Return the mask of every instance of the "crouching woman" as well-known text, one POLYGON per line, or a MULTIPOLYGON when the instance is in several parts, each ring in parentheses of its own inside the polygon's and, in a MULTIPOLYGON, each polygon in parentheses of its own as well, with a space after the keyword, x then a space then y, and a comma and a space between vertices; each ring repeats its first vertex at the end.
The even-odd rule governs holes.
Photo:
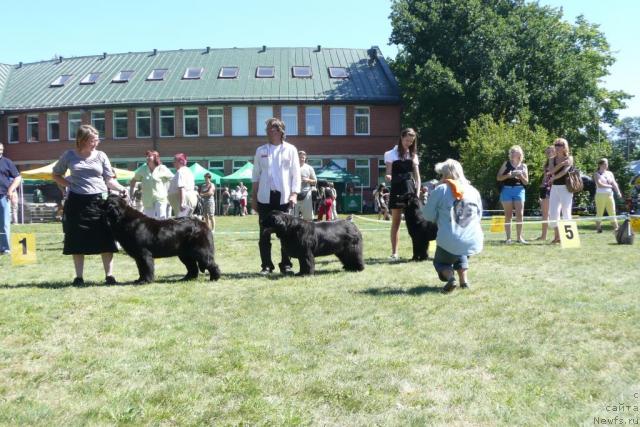
POLYGON ((461 164, 453 159, 449 159, 435 165, 435 172, 441 176, 440 184, 430 193, 425 209, 425 219, 437 223, 438 231, 436 240, 437 246, 433 263, 440 280, 447 283, 441 291, 448 294, 458 286, 454 271, 457 272, 461 288, 469 288, 469 282, 467 274, 469 266, 468 257, 481 252, 483 248, 483 233, 481 228, 482 204, 480 195, 476 189, 470 185, 465 177, 461 164))

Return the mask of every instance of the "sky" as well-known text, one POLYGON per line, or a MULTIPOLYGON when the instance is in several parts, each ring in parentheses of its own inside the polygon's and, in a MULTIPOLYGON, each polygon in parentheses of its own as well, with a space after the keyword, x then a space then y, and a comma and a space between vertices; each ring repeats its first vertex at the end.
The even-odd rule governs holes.
MULTIPOLYGON (((48 0, 4 1, 0 11, 0 38, 3 42, 0 48, 0 63, 11 64, 26 63, 52 59, 56 55, 66 57, 141 51, 205 48, 256 47, 263 45, 277 47, 313 46, 357 48, 368 48, 377 44, 386 57, 395 57, 399 47, 388 44, 391 31, 389 16, 391 2, 387 0, 325 0, 318 2, 295 0, 231 0, 182 0, 178 1, 156 0, 98 0, 93 2, 74 0, 58 2, 48 0)), ((608 89, 623 90, 636 97, 627 102, 628 108, 619 112, 621 117, 640 116, 640 80, 637 76, 640 60, 635 43, 640 40, 640 25, 636 22, 640 12, 640 0, 540 0, 540 4, 563 9, 565 19, 573 23, 580 13, 590 22, 598 24, 606 36, 617 59, 603 83, 608 89)))

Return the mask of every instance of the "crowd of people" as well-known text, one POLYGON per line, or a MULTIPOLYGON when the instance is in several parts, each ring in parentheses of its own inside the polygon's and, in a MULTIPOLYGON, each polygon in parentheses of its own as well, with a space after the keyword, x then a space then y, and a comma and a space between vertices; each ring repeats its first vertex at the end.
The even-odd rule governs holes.
MULTIPOLYGON (((384 153, 385 179, 373 192, 373 204, 379 220, 390 220, 391 261, 399 260, 399 231, 404 208, 410 198, 417 197, 423 205, 426 219, 438 225, 434 266, 439 278, 445 282, 444 292, 468 287, 468 257, 482 251, 483 237, 480 222, 482 215, 482 201, 478 192, 468 181, 459 162, 449 159, 434 166, 440 179, 421 184, 417 132, 411 128, 401 130, 397 145, 384 153)), ((245 215, 257 212, 260 230, 259 245, 262 275, 271 274, 275 269, 271 254, 271 240, 262 223, 272 210, 292 213, 308 221, 335 220, 337 192, 332 182, 320 184, 313 168, 307 164, 307 154, 286 141, 285 125, 280 119, 272 118, 266 121, 267 143, 258 147, 255 152, 251 191, 241 182, 234 188, 224 187, 220 189, 221 214, 245 215)), ((117 251, 117 246, 100 215, 100 200, 111 190, 126 196, 127 190, 116 179, 107 154, 97 149, 100 143, 97 129, 89 125, 81 125, 77 132, 75 149, 65 150, 53 169, 53 180, 67 191, 62 218, 64 241, 63 254, 72 255, 76 274, 74 284, 83 285, 84 255, 101 254, 107 285, 116 283, 113 273, 113 253, 117 251)), ((132 204, 148 216, 159 219, 200 215, 211 230, 215 232, 216 188, 210 173, 204 175, 205 182, 197 188, 185 153, 176 153, 173 158, 174 173, 163 164, 157 151, 146 151, 146 161, 128 185, 132 204)), ((573 195, 565 185, 568 173, 575 167, 567 139, 559 138, 546 149, 539 194, 543 231, 536 240, 546 241, 550 226, 554 233, 553 244, 560 241, 557 220, 571 220, 573 195)), ((500 201, 504 210, 505 243, 528 244, 523 235, 525 189, 530 181, 523 148, 515 144, 495 175, 500 187, 500 201), (516 235, 512 240, 512 222, 515 215, 516 235)), ((11 203, 16 198, 21 177, 13 162, 3 156, 4 146, 0 143, 0 253, 10 253, 11 203)), ((606 159, 601 159, 593 176, 596 187, 596 231, 602 233, 601 218, 607 212, 616 231, 617 225, 614 195, 621 197, 620 189, 606 159)), ((291 275, 291 260, 283 251, 278 266, 281 273, 291 275)))

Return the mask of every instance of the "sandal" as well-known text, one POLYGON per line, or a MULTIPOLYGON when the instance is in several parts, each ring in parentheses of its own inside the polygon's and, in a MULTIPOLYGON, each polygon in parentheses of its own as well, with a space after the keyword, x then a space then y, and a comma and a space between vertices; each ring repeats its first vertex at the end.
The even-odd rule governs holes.
POLYGON ((560 242, 560 240, 559 239, 555 239, 550 242, 552 244, 559 244, 560 242))

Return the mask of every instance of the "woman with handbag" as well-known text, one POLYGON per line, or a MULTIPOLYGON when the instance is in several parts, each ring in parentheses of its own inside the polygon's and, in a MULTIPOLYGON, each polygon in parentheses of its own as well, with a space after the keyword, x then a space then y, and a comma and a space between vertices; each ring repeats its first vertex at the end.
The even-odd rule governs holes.
POLYGON ((522 235, 523 227, 523 217, 525 197, 525 186, 529 181, 527 165, 523 163, 524 155, 522 148, 518 145, 513 145, 509 151, 509 159, 503 163, 497 174, 497 181, 503 184, 500 197, 505 213, 505 231, 506 237, 505 244, 511 244, 511 224, 514 211, 516 216, 517 241, 523 244, 527 243, 522 235))
MULTIPOLYGON (((614 226, 614 231, 618 231, 618 223, 616 218, 616 214, 614 198, 614 191, 620 199, 622 196, 619 187, 612 172, 608 170, 608 161, 605 157, 598 161, 598 169, 594 175, 594 181, 596 185, 596 193, 595 197, 596 211, 596 216, 601 218, 604 214, 605 208, 608 215, 613 217, 612 222, 614 226)), ((599 219, 596 223, 596 229, 598 233, 602 233, 601 222, 599 219)))
POLYGON ((550 225, 554 230, 554 238, 551 243, 555 244, 560 242, 560 236, 557 221, 562 213, 562 220, 570 220, 572 217, 572 211, 573 193, 568 190, 566 184, 567 174, 574 164, 573 158, 570 154, 569 147, 567 140, 563 138, 559 138, 554 141, 554 146, 556 154, 551 171, 551 175, 549 180, 552 184, 549 199, 549 215, 550 225))

